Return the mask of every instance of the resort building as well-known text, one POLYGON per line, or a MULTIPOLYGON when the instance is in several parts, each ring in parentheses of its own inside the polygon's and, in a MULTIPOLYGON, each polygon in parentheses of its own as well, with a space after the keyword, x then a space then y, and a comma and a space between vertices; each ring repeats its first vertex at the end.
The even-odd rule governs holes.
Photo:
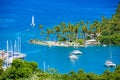
POLYGON ((93 45, 91 44, 95 45, 100 43, 98 41, 94 39, 89 39, 91 40, 86 40, 85 43, 87 45, 93 45))

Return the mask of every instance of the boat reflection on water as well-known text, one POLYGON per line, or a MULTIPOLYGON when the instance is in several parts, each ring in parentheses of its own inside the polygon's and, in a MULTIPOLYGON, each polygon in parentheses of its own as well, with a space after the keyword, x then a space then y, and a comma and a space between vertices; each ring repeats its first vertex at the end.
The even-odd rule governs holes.
POLYGON ((75 60, 78 60, 79 55, 82 55, 82 52, 78 50, 72 50, 74 51, 70 52, 69 57, 72 62, 75 62, 75 60))

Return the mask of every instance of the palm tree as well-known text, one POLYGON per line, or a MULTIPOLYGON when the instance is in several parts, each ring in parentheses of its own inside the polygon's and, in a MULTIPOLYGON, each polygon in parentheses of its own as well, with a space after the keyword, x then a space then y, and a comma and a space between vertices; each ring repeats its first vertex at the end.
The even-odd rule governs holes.
POLYGON ((63 22, 62 21, 60 25, 62 29, 66 28, 66 24, 63 22))
POLYGON ((88 35, 89 34, 88 36, 90 37, 91 40, 92 36, 92 30, 91 27, 88 31, 88 35))
POLYGON ((44 34, 43 25, 39 25, 40 32, 40 36, 43 37, 44 34))
POLYGON ((86 34, 88 31, 86 24, 85 23, 82 27, 82 32, 84 35, 84 40, 86 38, 86 34))
POLYGON ((56 36, 59 41, 61 37, 61 36, 58 32, 58 34, 56 36))
POLYGON ((69 42, 71 41, 71 36, 68 32, 67 36, 66 36, 69 42))
POLYGON ((81 20, 80 23, 80 36, 82 36, 82 26, 85 24, 83 20, 81 20))
POLYGON ((82 19, 80 22, 80 26, 84 25, 84 21, 82 19))
POLYGON ((39 25, 39 28, 42 29, 43 29, 43 25, 39 25))
POLYGON ((84 35, 84 43, 85 45, 86 35, 86 34, 88 31, 86 24, 85 23, 82 27, 82 32, 84 35))
POLYGON ((99 33, 100 35, 100 31, 101 29, 100 28, 101 26, 99 22, 100 21, 95 20, 91 26, 90 27, 91 33, 94 35, 91 37, 96 38, 99 33))
POLYGON ((68 28, 66 26, 62 31, 62 37, 63 37, 67 39, 68 28))
POLYGON ((51 34, 51 30, 49 29, 48 28, 46 32, 47 36, 46 35, 47 39, 48 41, 49 39, 49 35, 51 34))
POLYGON ((58 25, 59 26, 55 26, 55 32, 58 32, 56 33, 60 32, 60 26, 58 25))
POLYGON ((54 27, 56 36, 56 40, 58 40, 58 37, 57 36, 61 30, 60 31, 60 26, 59 25, 54 27))
POLYGON ((75 35, 76 39, 78 39, 78 35, 80 24, 78 23, 77 22, 74 28, 75 35))

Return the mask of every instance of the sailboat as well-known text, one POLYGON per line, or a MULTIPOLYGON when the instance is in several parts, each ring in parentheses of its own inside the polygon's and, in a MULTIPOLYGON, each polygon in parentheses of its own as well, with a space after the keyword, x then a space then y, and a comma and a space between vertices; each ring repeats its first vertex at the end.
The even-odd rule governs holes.
POLYGON ((110 59, 106 60, 105 62, 105 66, 110 67, 116 67, 116 65, 112 60, 112 56, 111 45, 110 48, 110 59))
POLYGON ((76 55, 82 55, 82 52, 78 50, 74 50, 70 53, 72 53, 76 55))
POLYGON ((7 42, 6 40, 7 46, 6 59, 4 60, 7 64, 8 67, 12 62, 14 59, 19 59, 17 58, 22 59, 26 57, 26 54, 21 53, 21 39, 22 38, 18 37, 18 44, 15 39, 14 47, 12 47, 12 42, 9 47, 9 43, 7 39, 7 42), (11 47, 11 50, 8 49, 11 47), (13 49, 12 50, 12 48, 13 48, 13 49))
POLYGON ((18 37, 18 44, 15 39, 14 49, 13 58, 17 59, 16 58, 22 59, 26 57, 26 54, 21 53, 21 39, 22 38, 18 37))
POLYGON ((34 17, 33 15, 32 17, 32 21, 31 26, 35 26, 34 17))
POLYGON ((78 46, 80 45, 76 44, 74 46, 76 49, 69 53, 71 53, 75 55, 82 55, 82 53, 79 49, 78 51, 78 46))
POLYGON ((69 57, 71 60, 77 60, 78 58, 79 57, 75 55, 71 53, 70 52, 69 57))

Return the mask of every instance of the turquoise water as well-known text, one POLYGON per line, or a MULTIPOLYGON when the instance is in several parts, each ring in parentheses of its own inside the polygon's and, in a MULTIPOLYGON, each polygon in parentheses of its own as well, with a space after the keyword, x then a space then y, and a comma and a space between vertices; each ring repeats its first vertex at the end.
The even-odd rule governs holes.
MULTIPOLYGON (((38 67, 42 69, 43 69, 43 62, 45 62, 47 70, 48 66, 56 69, 61 73, 67 73, 72 70, 78 71, 78 69, 83 69, 87 72, 94 72, 100 74, 107 68, 104 65, 105 60, 109 58, 109 47, 97 46, 89 46, 86 48, 80 47, 79 50, 83 52, 83 55, 79 56, 78 60, 74 62, 69 60, 68 56, 69 52, 70 52, 75 49, 72 47, 53 47, 43 46, 31 44, 29 44, 29 40, 32 38, 42 38, 39 34, 38 25, 43 23, 44 29, 49 28, 55 25, 58 25, 61 21, 68 23, 68 22, 75 23, 81 20, 88 21, 93 22, 91 21, 97 20, 101 21, 101 16, 105 15, 104 16, 109 18, 114 14, 118 4, 119 0, 57 0, 59 1, 53 0, 20 0, 22 1, 16 0, 11 0, 13 1, 7 0, 0 0, 0 49, 6 49, 6 40, 10 40, 13 42, 19 36, 21 36, 22 40, 22 52, 26 54, 27 54, 27 56, 24 60, 30 61, 34 61, 38 63, 38 67), (33 14, 35 17, 35 21, 36 25, 35 28, 34 28, 30 26, 31 22, 31 18, 33 14), (29 29, 30 31, 27 30, 29 29)), ((120 64, 120 46, 112 46, 113 60, 117 65, 120 64)))
MULTIPOLYGON (((72 47, 67 48, 65 47, 52 47, 50 48, 46 46, 33 45, 29 46, 30 48, 32 47, 34 48, 34 52, 33 50, 30 50, 26 53, 28 54, 26 58, 26 60, 33 61, 34 61, 38 62, 39 66, 39 67, 43 69, 43 63, 45 60, 46 66, 47 68, 48 66, 56 69, 61 73, 66 73, 72 70, 77 71, 80 69, 82 69, 86 71, 87 72, 94 72, 99 74, 103 72, 106 68, 107 69, 104 65, 105 60, 109 58, 109 47, 95 46, 89 46, 86 48, 79 48, 79 50, 83 52, 83 55, 79 56, 78 60, 74 61, 71 61, 68 57, 69 52, 70 52, 75 49, 72 47)), ((113 58, 113 63, 114 61, 117 65, 120 64, 120 53, 119 55, 120 50, 120 46, 112 46, 113 58)))
MULTIPOLYGON (((28 42, 30 38, 35 36, 35 34, 32 34, 32 36, 29 32, 23 33, 12 34, 0 34, 0 36, 3 36, 3 39, 9 38, 13 43, 15 38, 16 40, 17 36, 21 36, 22 40, 22 52, 26 54, 27 54, 25 60, 29 61, 33 61, 38 63, 38 67, 42 69, 44 69, 43 66, 43 62, 45 62, 46 67, 46 70, 51 67, 56 69, 61 73, 67 73, 71 71, 71 70, 78 71, 80 69, 82 69, 87 72, 93 72, 99 74, 103 73, 103 72, 108 68, 104 66, 105 60, 110 58, 109 57, 110 50, 109 46, 104 47, 102 46, 88 46, 87 48, 81 47, 77 48, 84 53, 82 54, 84 55, 79 56, 78 60, 74 61, 72 61, 68 58, 69 52, 73 51, 76 48, 72 47, 57 47, 51 46, 53 47, 44 46, 33 44, 31 44, 28 42), (10 37, 13 36, 13 38, 10 37)), ((112 56, 113 62, 117 64, 117 65, 120 64, 120 46, 111 46, 112 54, 113 52, 112 56)), ((6 41, 2 41, 1 39, 1 42, 3 42, 1 46, 2 46, 1 49, 6 49, 6 41)))

